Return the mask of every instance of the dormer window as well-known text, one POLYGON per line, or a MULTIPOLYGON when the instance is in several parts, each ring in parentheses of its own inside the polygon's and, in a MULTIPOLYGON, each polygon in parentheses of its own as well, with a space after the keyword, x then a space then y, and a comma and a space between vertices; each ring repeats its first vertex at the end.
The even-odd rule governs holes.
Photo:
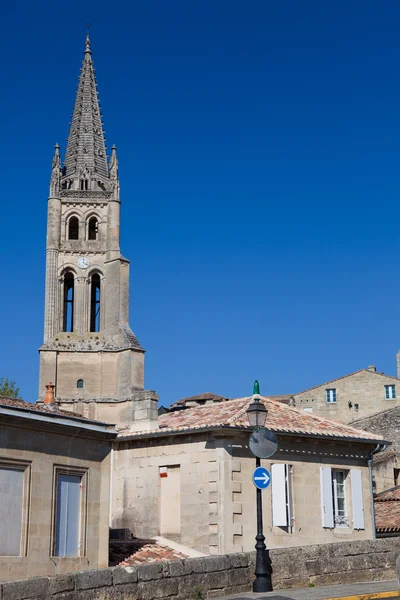
POLYGON ((89 184, 88 180, 86 179, 81 179, 80 182, 80 189, 81 191, 85 191, 88 190, 89 184))

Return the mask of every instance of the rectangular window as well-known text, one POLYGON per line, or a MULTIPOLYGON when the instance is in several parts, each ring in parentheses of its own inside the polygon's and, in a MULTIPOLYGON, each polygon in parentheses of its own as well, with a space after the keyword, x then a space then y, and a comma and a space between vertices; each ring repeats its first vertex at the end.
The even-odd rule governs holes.
POLYGON ((67 557, 75 557, 83 555, 83 543, 85 530, 86 510, 86 498, 83 491, 86 487, 87 474, 83 472, 67 471, 56 469, 55 475, 55 511, 54 534, 54 556, 67 557))
POLYGON ((345 481, 346 483, 346 473, 343 471, 332 471, 332 494, 333 514, 335 527, 348 527, 349 525, 347 514, 345 481))
POLYGON ((287 464, 272 464, 271 469, 272 501, 272 522, 274 526, 292 528, 292 504, 291 481, 291 466, 287 464))
POLYGON ((396 392, 395 385, 385 385, 385 395, 386 399, 390 400, 391 399, 396 399, 396 392))
POLYGON ((0 461, 0 520, 1 524, 0 547, 0 556, 20 556, 25 555, 26 547, 27 512, 29 501, 29 463, 22 464, 17 461, 0 461))
POLYGON ((336 403, 336 389, 332 388, 334 389, 326 389, 326 402, 329 403, 336 403))
POLYGON ((353 528, 360 530, 365 528, 364 523, 363 491, 362 480, 362 471, 359 469, 353 469, 350 471, 334 470, 329 467, 320 467, 321 479, 321 492, 322 526, 325 528, 350 527, 350 521, 348 515, 346 492, 346 486, 349 472, 350 472, 353 519, 353 528))
POLYGON ((393 469, 394 473, 394 486, 395 486, 399 485, 399 481, 400 469, 396 468, 393 469))

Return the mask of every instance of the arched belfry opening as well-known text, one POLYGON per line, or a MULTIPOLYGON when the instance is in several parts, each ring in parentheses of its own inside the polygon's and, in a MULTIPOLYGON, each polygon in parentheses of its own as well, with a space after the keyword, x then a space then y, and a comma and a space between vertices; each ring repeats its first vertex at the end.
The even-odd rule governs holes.
POLYGON ((90 332, 100 332, 100 321, 101 291, 101 287, 100 276, 97 272, 91 276, 91 294, 90 317, 90 332))
POLYGON ((98 222, 97 218, 93 216, 89 219, 88 226, 88 240, 97 240, 98 238, 98 222))
POLYGON ((64 276, 64 290, 63 323, 63 332, 73 332, 74 310, 74 277, 73 272, 67 271, 64 276))
POLYGON ((78 240, 79 238, 79 222, 78 217, 74 216, 71 216, 68 222, 68 239, 71 240, 78 240))

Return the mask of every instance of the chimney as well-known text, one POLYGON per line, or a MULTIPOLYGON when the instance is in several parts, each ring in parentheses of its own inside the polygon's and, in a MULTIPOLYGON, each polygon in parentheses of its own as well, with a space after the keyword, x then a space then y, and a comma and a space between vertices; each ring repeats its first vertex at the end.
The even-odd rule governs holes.
POLYGON ((45 386, 46 388, 46 393, 44 399, 44 404, 49 405, 55 405, 55 397, 54 393, 55 385, 50 382, 45 386))
POLYGON ((372 365, 371 365, 369 367, 368 365, 368 370, 371 372, 376 373, 376 366, 372 365))

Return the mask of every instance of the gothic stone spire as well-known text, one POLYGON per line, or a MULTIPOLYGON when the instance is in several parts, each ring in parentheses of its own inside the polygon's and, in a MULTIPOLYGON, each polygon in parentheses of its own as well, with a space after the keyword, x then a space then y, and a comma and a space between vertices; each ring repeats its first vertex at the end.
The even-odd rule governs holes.
POLYGON ((90 177, 97 174, 108 179, 108 171, 104 133, 102 124, 96 83, 91 52, 89 35, 87 35, 84 56, 69 135, 65 159, 64 176, 72 178, 80 177, 84 173, 90 177))

